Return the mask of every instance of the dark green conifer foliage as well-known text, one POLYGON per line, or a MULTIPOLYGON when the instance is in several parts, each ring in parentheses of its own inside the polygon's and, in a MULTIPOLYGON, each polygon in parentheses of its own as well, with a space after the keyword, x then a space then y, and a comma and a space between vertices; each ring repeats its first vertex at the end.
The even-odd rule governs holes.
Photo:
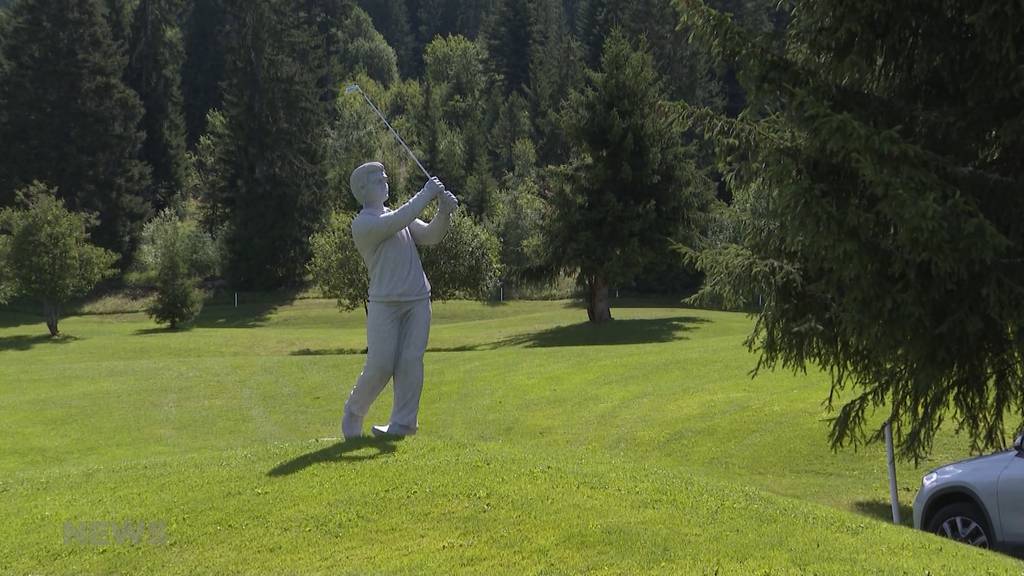
POLYGON ((339 93, 341 78, 341 59, 345 46, 355 40, 346 34, 343 23, 352 16, 353 6, 351 0, 300 0, 301 9, 305 17, 305 23, 319 43, 325 65, 320 76, 317 80, 317 85, 320 90, 319 98, 328 108, 329 113, 339 93))
POLYGON ((190 8, 184 21, 183 30, 186 57, 182 71, 181 84, 188 144, 193 147, 206 131, 206 116, 211 109, 221 109, 223 105, 223 95, 221 85, 224 74, 224 29, 226 14, 223 0, 190 0, 190 8))
POLYGON ((589 72, 586 85, 571 95, 565 113, 565 129, 574 152, 571 162, 558 168, 553 175, 552 209, 547 225, 548 261, 561 270, 578 270, 580 283, 586 288, 589 318, 593 323, 611 320, 608 288, 630 282, 650 259, 663 255, 671 240, 685 241, 693 232, 706 203, 708 187, 692 165, 680 135, 663 100, 664 92, 645 47, 635 50, 621 32, 614 31, 606 42, 600 72, 589 72))
POLYGON ((523 91, 530 83, 531 13, 529 0, 499 0, 489 22, 486 37, 488 50, 493 70, 503 78, 506 93, 513 91, 523 91))
POLYGON ((874 409, 891 419, 900 453, 917 459, 927 454, 938 427, 950 416, 957 427, 969 434, 977 451, 1004 446, 1006 432, 1018 430, 1024 410, 1024 287, 1024 129, 1024 10, 1019 4, 980 0, 931 3, 796 1, 782 46, 777 37, 738 27, 730 18, 696 1, 678 1, 685 21, 725 61, 735 65, 752 102, 749 111, 733 122, 702 109, 684 113, 717 140, 730 161, 729 180, 741 205, 732 237, 709 247, 697 260, 708 273, 708 294, 739 304, 764 296, 764 305, 748 344, 761 354, 759 366, 799 368, 817 364, 831 374, 830 402, 842 403, 832 421, 831 440, 834 448, 881 438, 874 409))
MULTIPOLYGON (((580 44, 572 35, 562 0, 539 0, 534 4, 531 22, 531 42, 529 56, 529 71, 530 83, 528 92, 531 111, 538 138, 536 147, 540 165, 561 164, 567 160, 568 148, 558 115, 563 101, 572 89, 578 87, 583 78, 583 63, 580 44)), ((516 138, 506 141, 505 146, 511 147, 516 138)))
POLYGON ((360 0, 359 5, 371 18, 375 27, 384 37, 386 41, 395 51, 401 76, 407 78, 417 76, 422 66, 421 51, 422 47, 417 48, 416 39, 413 35, 410 21, 410 17, 405 0, 360 0))
POLYGON ((343 40, 339 54, 331 61, 339 63, 339 78, 350 80, 359 74, 365 74, 387 88, 399 79, 396 54, 383 37, 373 26, 371 18, 362 10, 356 7, 340 24, 338 34, 343 40))
POLYGON ((106 19, 110 27, 112 39, 119 50, 126 53, 128 48, 129 42, 132 15, 134 8, 137 4, 139 0, 102 0, 106 11, 106 19))
POLYGON ((228 238, 229 277, 237 287, 266 289, 299 282, 306 266, 309 234, 324 220, 327 207, 323 147, 327 123, 318 82, 325 72, 322 46, 315 32, 290 0, 229 0, 226 4, 229 16, 226 41, 228 48, 225 77, 225 115, 229 139, 219 151, 226 190, 218 196, 224 200, 230 231, 228 238))
POLYGON ((144 135, 138 128, 143 109, 136 94, 123 83, 125 60, 114 43, 99 0, 23 0, 12 7, 9 35, 3 47, 7 70, 0 84, 0 101, 4 102, 5 114, 0 131, 0 141, 5 143, 0 159, 0 205, 10 205, 15 190, 37 180, 54 187, 71 210, 98 213, 100 222, 92 237, 96 243, 124 255, 131 253, 150 208, 142 195, 149 181, 149 167, 138 158, 144 135))
POLYGON ((141 0, 134 13, 129 44, 129 60, 126 76, 127 84, 133 88, 142 100, 144 111, 142 123, 146 136, 142 149, 142 157, 152 168, 152 179, 148 199, 158 209, 167 205, 173 196, 184 188, 186 167, 186 141, 180 82, 184 54, 181 42, 181 34, 177 24, 181 8, 181 0, 141 0))

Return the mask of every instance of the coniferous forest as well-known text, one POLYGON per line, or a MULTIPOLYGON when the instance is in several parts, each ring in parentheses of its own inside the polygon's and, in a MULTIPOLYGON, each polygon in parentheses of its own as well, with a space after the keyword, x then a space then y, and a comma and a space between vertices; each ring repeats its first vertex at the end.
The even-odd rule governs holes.
POLYGON ((0 0, 0 299, 35 297, 44 302, 55 334, 61 302, 95 290, 135 283, 155 287, 161 295, 153 316, 175 323, 198 311, 201 282, 252 291, 317 284, 343 307, 357 308, 365 297, 360 262, 345 231, 357 206, 348 189, 348 174, 363 161, 382 160, 391 176, 392 204, 410 196, 427 180, 351 84, 358 84, 407 142, 422 164, 460 198, 461 207, 446 242, 422 255, 438 297, 493 298, 499 284, 510 291, 572 278, 592 323, 611 320, 614 293, 693 295, 690 303, 753 311, 759 319, 749 341, 765 366, 824 366, 845 403, 832 424, 836 447, 873 438, 865 424, 871 408, 887 402, 904 456, 924 455, 948 408, 981 448, 1001 443, 1006 413, 1024 413, 1024 307, 1024 213, 1020 156, 1024 143, 1024 15, 1019 3, 955 0, 943 3, 725 0, 0 0), (53 280, 24 263, 45 259, 57 236, 66 241, 45 267, 53 280), (87 273, 59 262, 88 262, 87 273))
MULTIPOLYGON (((423 164, 463 199, 464 214, 499 246, 495 278, 509 283, 543 280, 561 272, 580 273, 582 285, 598 292, 612 286, 651 292, 683 292, 695 288, 698 277, 673 250, 671 242, 691 236, 714 191, 713 153, 682 126, 664 103, 683 101, 736 112, 743 95, 735 80, 687 38, 675 7, 666 2, 513 1, 352 1, 103 0, 6 2, 3 24, 3 137, 6 152, 0 162, 0 205, 13 205, 17 191, 37 180, 54 187, 69 209, 97 214, 95 243, 117 253, 122 274, 134 264, 144 225, 162 210, 192 202, 191 213, 225 248, 222 275, 236 289, 268 289, 303 282, 310 238, 333 211, 355 208, 346 190, 348 171, 363 160, 382 158, 398 176, 393 193, 406 196, 424 180, 365 103, 339 89, 357 82, 401 132, 423 164), (620 186, 642 196, 605 199, 601 221, 571 223, 543 216, 559 203, 559 189, 572 196, 595 194, 609 186, 620 186), (579 165, 604 154, 627 164, 597 175, 579 165), (545 250, 551 234, 574 238, 577 251, 545 250), (621 110, 621 125, 594 128, 591 120, 621 110), (608 128, 629 132, 630 141, 599 141, 608 128), (641 218, 634 209, 648 200, 657 208, 641 218), (568 184, 572 178, 585 178, 589 193, 568 184)), ((765 8, 743 6, 752 14, 765 8)))

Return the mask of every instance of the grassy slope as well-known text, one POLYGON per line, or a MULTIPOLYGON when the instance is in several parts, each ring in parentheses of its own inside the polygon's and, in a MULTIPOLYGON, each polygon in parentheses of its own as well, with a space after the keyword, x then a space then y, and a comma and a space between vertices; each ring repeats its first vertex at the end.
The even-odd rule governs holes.
MULTIPOLYGON (((73 317, 61 329, 77 338, 55 343, 35 337, 46 330, 32 317, 0 312, 0 573, 493 573, 788 573, 825 574, 1024 573, 1020 562, 884 524, 886 490, 884 460, 879 448, 834 454, 827 450, 821 402, 828 390, 823 376, 768 373, 751 380, 747 374, 754 360, 740 344, 751 323, 741 315, 649 306, 617 309, 615 324, 596 328, 580 324, 586 313, 562 303, 520 302, 502 306, 456 303, 436 305, 419 436, 400 442, 336 443, 340 406, 362 363, 362 313, 338 314, 327 301, 300 300, 290 306, 209 307, 193 331, 167 334, 138 314, 73 317), (62 544, 63 522, 130 519, 167 522, 168 545, 89 547, 62 544)), ((900 469, 902 499, 910 503, 922 473, 932 462, 900 469)), ((936 447, 936 462, 962 457, 964 442, 945 435, 936 447)), ((391 401, 386 392, 368 421, 384 421, 391 401)))

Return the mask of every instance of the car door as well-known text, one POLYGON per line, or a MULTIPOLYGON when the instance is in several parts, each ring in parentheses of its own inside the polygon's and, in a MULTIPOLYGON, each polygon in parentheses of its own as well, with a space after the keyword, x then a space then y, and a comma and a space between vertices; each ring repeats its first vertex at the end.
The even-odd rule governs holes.
POLYGON ((999 515, 1002 528, 1004 545, 1019 548, 1024 547, 1024 456, 1018 453, 1000 474, 998 488, 998 497, 999 515))

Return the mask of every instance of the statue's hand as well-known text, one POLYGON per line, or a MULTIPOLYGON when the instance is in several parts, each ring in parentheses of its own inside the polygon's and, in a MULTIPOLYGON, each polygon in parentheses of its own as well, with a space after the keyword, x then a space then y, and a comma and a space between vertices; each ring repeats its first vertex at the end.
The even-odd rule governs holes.
POLYGON ((439 206, 440 210, 450 214, 456 210, 458 206, 458 201, 455 195, 449 191, 445 191, 440 195, 439 206))
POLYGON ((423 188, 423 189, 432 200, 444 191, 444 187, 440 180, 436 177, 431 177, 426 183, 423 188))

